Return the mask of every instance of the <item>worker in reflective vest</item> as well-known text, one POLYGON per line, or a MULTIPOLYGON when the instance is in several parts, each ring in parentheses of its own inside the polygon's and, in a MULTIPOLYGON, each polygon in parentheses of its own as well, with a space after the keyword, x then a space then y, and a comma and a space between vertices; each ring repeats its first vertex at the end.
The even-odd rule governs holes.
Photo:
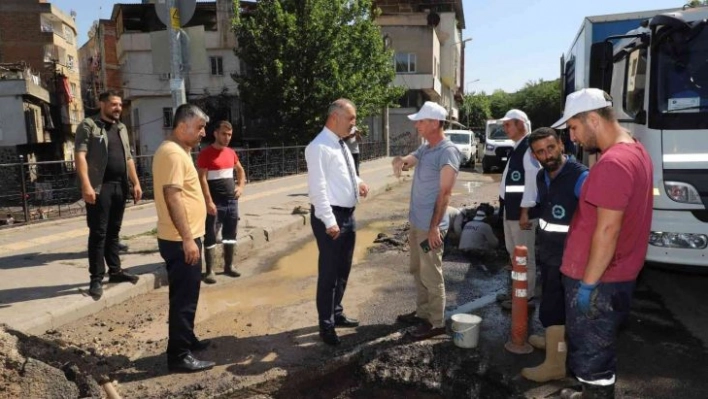
POLYGON ((560 271, 566 238, 570 224, 578 204, 581 187, 588 174, 588 168, 564 155, 564 145, 555 130, 545 127, 536 130, 528 136, 529 146, 534 157, 539 161, 543 168, 537 175, 536 181, 538 189, 538 207, 541 213, 537 235, 537 260, 541 273, 542 297, 539 310, 539 319, 546 329, 545 336, 533 335, 528 339, 532 346, 546 351, 545 361, 537 367, 522 369, 521 375, 532 381, 545 382, 566 377, 565 306, 563 285, 560 271))
MULTIPOLYGON (((531 154, 528 147, 528 138, 530 122, 524 112, 513 108, 502 119, 504 129, 508 136, 514 143, 514 147, 509 155, 509 159, 503 174, 500 187, 500 198, 504 200, 504 224, 505 246, 511 258, 516 246, 526 246, 528 250, 527 265, 528 297, 529 301, 534 297, 536 285, 535 238, 535 233, 538 221, 536 176, 540 168, 540 164, 531 154)), ((511 310, 511 299, 509 294, 501 294, 496 297, 504 309, 511 310)))

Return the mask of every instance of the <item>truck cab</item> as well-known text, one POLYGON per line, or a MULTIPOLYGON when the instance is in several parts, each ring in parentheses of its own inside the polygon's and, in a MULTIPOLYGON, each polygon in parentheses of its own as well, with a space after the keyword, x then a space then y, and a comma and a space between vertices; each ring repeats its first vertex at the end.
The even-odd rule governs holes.
POLYGON ((499 169, 501 172, 505 168, 509 155, 513 149, 514 143, 507 135, 503 127, 503 122, 500 120, 488 120, 486 123, 484 149, 484 155, 482 161, 482 165, 483 173, 490 173, 494 169, 499 169))
MULTIPOLYGON (((589 59, 585 67, 588 72, 587 86, 601 88, 612 96, 614 110, 618 120, 646 149, 651 156, 654 170, 652 223, 646 260, 651 263, 669 264, 708 268, 708 160, 708 31, 707 26, 708 6, 669 11, 660 10, 634 29, 623 34, 609 36, 591 46, 589 59)), ((564 78, 572 77, 572 70, 565 69, 564 78)), ((576 75, 575 84, 583 77, 576 75)))

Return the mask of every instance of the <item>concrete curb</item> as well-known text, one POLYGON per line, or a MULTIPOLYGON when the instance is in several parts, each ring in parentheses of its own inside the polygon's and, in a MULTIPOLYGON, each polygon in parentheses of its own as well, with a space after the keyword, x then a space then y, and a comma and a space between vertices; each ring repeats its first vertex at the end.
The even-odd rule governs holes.
POLYGON ((84 317, 98 313, 102 310, 121 303, 127 300, 167 285, 167 276, 165 268, 159 267, 149 273, 139 275, 140 279, 135 285, 128 283, 115 284, 110 290, 105 290, 101 299, 95 300, 88 295, 68 305, 49 310, 40 317, 16 324, 12 327, 31 334, 41 335, 48 330, 54 329, 84 317))
MULTIPOLYGON (((13 328, 32 334, 42 334, 51 329, 55 329, 61 326, 88 316, 98 313, 102 310, 121 303, 127 300, 152 291, 168 284, 166 271, 164 267, 158 266, 146 273, 140 275, 140 280, 134 285, 127 283, 115 284, 109 289, 104 291, 104 295, 97 301, 88 296, 82 298, 65 306, 59 306, 29 320, 14 323, 13 328)), ((276 242, 285 237, 289 233, 299 231, 309 225, 310 214, 302 214, 284 215, 277 228, 271 227, 253 226, 253 230, 247 235, 237 238, 236 259, 242 260, 254 254, 261 248, 269 243, 276 242)), ((393 186, 403 183, 407 179, 398 179, 370 190, 368 199, 390 190, 393 186)), ((50 223, 58 223, 62 221, 54 221, 50 223)))

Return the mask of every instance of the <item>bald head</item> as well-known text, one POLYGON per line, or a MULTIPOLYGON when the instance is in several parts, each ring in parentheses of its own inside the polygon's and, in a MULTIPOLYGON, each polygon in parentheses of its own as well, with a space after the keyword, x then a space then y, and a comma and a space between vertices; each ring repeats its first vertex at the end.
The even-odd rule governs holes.
POLYGON ((328 114, 325 126, 341 138, 348 136, 356 123, 356 107, 352 101, 344 98, 341 98, 331 103, 328 109, 328 114))

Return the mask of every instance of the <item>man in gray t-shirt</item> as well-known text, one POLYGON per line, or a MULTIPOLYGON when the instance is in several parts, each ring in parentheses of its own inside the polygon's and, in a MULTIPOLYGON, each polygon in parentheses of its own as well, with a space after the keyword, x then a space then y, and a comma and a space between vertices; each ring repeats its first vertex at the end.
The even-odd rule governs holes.
POLYGON ((392 163, 394 174, 398 177, 404 168, 415 166, 411 195, 409 216, 410 226, 409 236, 410 254, 410 270, 414 277, 417 289, 417 305, 415 312, 398 316, 398 321, 419 326, 410 334, 417 339, 425 339, 444 333, 445 288, 442 270, 443 238, 449 225, 447 209, 460 165, 461 154, 454 144, 444 136, 443 127, 448 112, 435 102, 426 102, 418 113, 408 116, 414 121, 417 132, 428 142, 406 157, 395 157, 392 163))

